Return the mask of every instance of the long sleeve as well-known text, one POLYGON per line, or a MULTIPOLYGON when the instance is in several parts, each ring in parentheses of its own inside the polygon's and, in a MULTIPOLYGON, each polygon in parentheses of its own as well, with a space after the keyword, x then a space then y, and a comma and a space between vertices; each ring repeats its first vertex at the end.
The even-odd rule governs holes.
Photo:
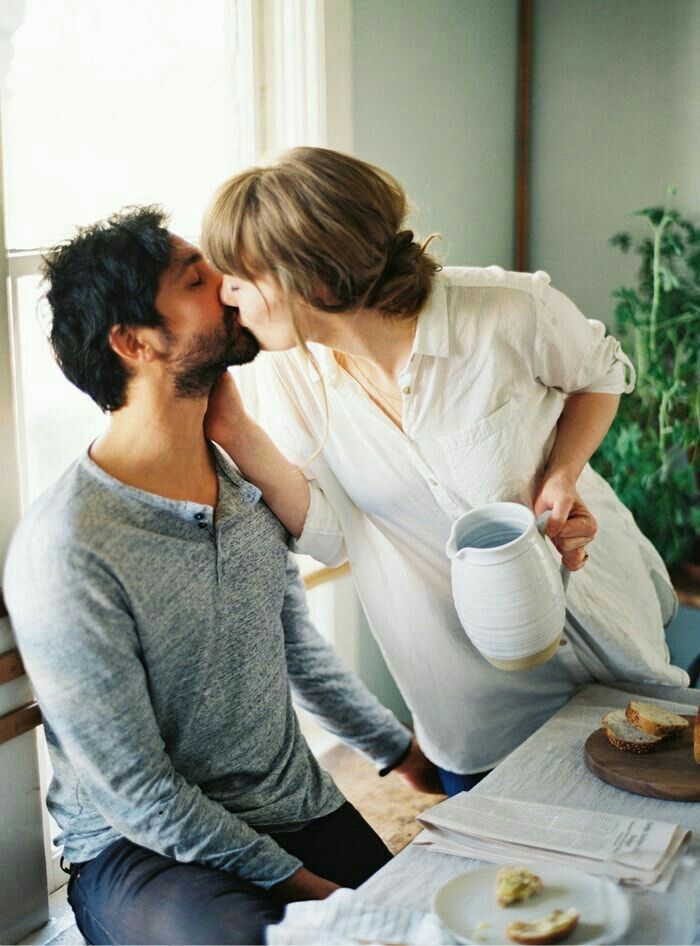
POLYGON ((286 658, 293 696, 299 706, 315 715, 326 729, 366 755, 380 768, 393 763, 405 749, 411 738, 410 732, 374 697, 321 636, 310 621, 304 590, 296 565, 290 555, 287 570, 288 581, 283 610, 286 658))
POLYGON ((344 537, 337 517, 329 501, 318 483, 315 479, 309 479, 310 495, 310 505, 301 535, 290 542, 290 547, 293 552, 308 555, 331 568, 340 565, 347 561, 347 552, 344 537))
POLYGON ((149 694, 149 685, 129 605, 118 582, 95 563, 71 550, 37 585, 30 580, 29 556, 11 555, 5 581, 8 604, 20 649, 44 716, 78 777, 78 794, 84 793, 105 822, 122 836, 146 848, 184 862, 197 862, 234 873, 264 888, 288 878, 302 863, 279 847, 269 836, 259 833, 183 777, 174 768, 158 728, 149 694))
POLYGON ((558 388, 566 393, 605 393, 614 394, 629 393, 634 388, 635 374, 634 367, 615 338, 605 334, 606 330, 603 322, 586 318, 567 296, 550 286, 548 274, 536 273, 534 279, 534 296, 537 322, 533 356, 536 377, 546 386, 558 388))

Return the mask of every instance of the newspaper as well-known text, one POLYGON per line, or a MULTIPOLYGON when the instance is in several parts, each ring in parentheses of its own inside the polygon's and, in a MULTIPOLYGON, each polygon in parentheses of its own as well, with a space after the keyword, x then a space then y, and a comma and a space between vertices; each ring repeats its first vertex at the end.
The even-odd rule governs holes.
POLYGON ((481 794, 462 793, 444 801, 420 815, 417 819, 426 829, 414 842, 440 851, 497 863, 526 863, 530 860, 563 864, 625 883, 656 889, 666 889, 680 854, 690 842, 691 832, 676 824, 614 815, 607 813, 510 800, 481 794))

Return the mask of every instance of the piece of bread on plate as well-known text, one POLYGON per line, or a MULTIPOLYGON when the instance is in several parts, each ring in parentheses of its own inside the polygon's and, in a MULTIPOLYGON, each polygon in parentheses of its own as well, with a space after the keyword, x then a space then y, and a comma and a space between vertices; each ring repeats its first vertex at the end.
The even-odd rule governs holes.
POLYGON ((637 701, 631 701, 627 706, 625 713, 627 720, 636 728, 652 735, 664 737, 683 732, 689 725, 688 721, 681 716, 650 703, 637 701))
POLYGON ((627 720, 625 710, 617 709, 604 715, 602 719, 602 727, 610 743, 620 749, 637 753, 643 753, 651 751, 662 741, 664 737, 650 734, 638 728, 627 720))
POLYGON ((506 926, 506 934, 513 942, 535 946, 542 944, 551 944, 561 942, 572 933, 578 923, 579 915, 576 909, 572 907, 564 911, 556 909, 546 917, 531 922, 519 921, 513 921, 506 926))
POLYGON ((505 907, 517 902, 521 902, 541 892, 543 887, 541 879, 527 868, 514 866, 504 866, 498 870, 496 877, 496 897, 500 906, 505 907))

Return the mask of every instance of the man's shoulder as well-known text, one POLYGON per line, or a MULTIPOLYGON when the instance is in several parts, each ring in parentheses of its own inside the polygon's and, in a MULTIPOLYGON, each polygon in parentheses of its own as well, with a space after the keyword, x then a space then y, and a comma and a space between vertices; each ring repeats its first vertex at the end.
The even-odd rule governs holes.
POLYGON ((81 552, 88 552, 93 542, 98 542, 111 517, 108 500, 108 492, 87 474, 80 459, 71 464, 58 479, 33 502, 22 518, 13 536, 8 553, 5 584, 16 567, 27 573, 38 574, 44 569, 61 565, 68 566, 81 552))
POLYGON ((17 531, 18 536, 28 530, 70 530, 80 520, 99 510, 103 489, 84 470, 82 458, 78 458, 40 495, 34 500, 22 518, 17 531))

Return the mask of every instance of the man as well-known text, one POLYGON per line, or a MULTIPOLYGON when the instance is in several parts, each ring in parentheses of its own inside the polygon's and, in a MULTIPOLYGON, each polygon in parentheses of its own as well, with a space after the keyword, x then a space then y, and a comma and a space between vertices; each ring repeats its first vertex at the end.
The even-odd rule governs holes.
POLYGON ((80 930, 90 943, 261 943, 265 925, 280 919, 285 900, 323 898, 339 886, 356 886, 388 860, 389 851, 318 766, 302 736, 291 704, 290 683, 301 706, 316 713, 329 728, 385 768, 396 767, 418 788, 435 788, 434 773, 408 732, 367 692, 311 627, 297 570, 288 557, 287 533, 225 455, 206 441, 202 428, 209 392, 228 365, 252 360, 258 344, 219 301, 220 279, 195 248, 169 233, 158 208, 135 208, 85 230, 47 257, 48 298, 53 314, 51 342, 63 374, 111 414, 108 428, 27 513, 11 545, 4 586, 16 635, 44 715, 54 771, 48 799, 71 867, 69 898, 80 930))

